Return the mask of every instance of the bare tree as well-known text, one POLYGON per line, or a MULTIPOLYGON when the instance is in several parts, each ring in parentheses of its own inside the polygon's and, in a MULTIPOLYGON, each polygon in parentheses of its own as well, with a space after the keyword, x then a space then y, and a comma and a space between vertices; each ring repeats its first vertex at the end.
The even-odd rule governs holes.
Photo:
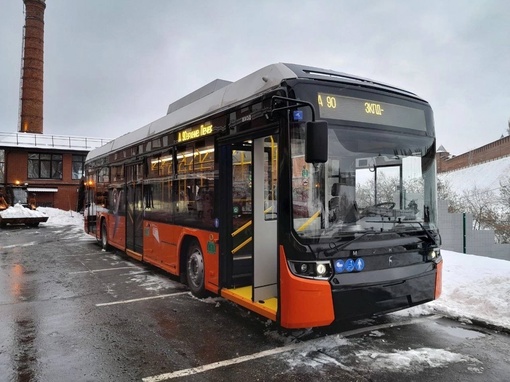
POLYGON ((393 202, 394 196, 398 189, 399 179, 398 177, 389 176, 382 172, 377 175, 377 183, 374 177, 362 183, 358 183, 356 186, 356 198, 359 209, 374 205, 376 203, 384 203, 393 202))
POLYGON ((356 200, 359 208, 365 208, 374 204, 375 202, 375 198, 374 187, 375 181, 373 178, 363 183, 358 183, 356 187, 356 200))
POLYGON ((451 189, 450 183, 446 180, 438 177, 437 182, 437 193, 438 199, 442 200, 447 201, 448 205, 448 212, 451 213, 460 212, 465 210, 461 199, 459 195, 451 189))
POLYGON ((507 176, 500 180, 500 193, 501 201, 502 205, 506 208, 507 212, 510 212, 510 176, 507 175, 507 176))
POLYGON ((499 242, 504 243, 510 243, 510 176, 507 176, 500 180, 500 195, 501 215, 499 221, 496 222, 495 227, 495 231, 498 236, 499 242))
POLYGON ((482 189, 475 186, 474 188, 468 191, 464 191, 462 198, 464 202, 464 205, 467 210, 473 217, 473 228, 478 230, 483 229, 491 229, 494 221, 497 220, 497 198, 494 191, 486 188, 482 189))
POLYGON ((498 243, 510 243, 510 226, 509 215, 510 211, 508 202, 508 198, 510 190, 510 182, 507 178, 507 183, 501 183, 500 198, 494 190, 475 188, 463 194, 466 210, 473 216, 474 224, 474 229, 493 229, 496 239, 498 243), (506 194, 506 206, 504 201, 505 197, 506 194))

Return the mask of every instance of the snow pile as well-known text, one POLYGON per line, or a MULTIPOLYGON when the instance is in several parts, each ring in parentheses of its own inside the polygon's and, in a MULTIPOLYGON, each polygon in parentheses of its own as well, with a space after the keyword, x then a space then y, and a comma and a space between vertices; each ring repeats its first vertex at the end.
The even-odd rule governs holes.
POLYGON ((48 223, 44 225, 65 226, 76 226, 83 229, 84 225, 83 219, 83 215, 77 212, 71 210, 67 211, 49 207, 38 207, 37 211, 45 216, 49 216, 48 223))
POLYGON ((8 207, 6 210, 0 212, 0 217, 5 219, 10 218, 18 218, 45 217, 49 216, 42 211, 38 210, 32 210, 24 207, 18 203, 13 206, 8 207))
POLYGON ((60 226, 73 227, 79 230, 83 230, 84 225, 83 216, 79 213, 71 210, 67 211, 48 207, 38 207, 35 211, 24 207, 19 203, 9 207, 6 210, 0 211, 0 218, 5 219, 37 218, 48 218, 47 222, 43 224, 46 226, 60 226))
POLYGON ((365 349, 367 345, 355 339, 351 341, 338 335, 334 335, 307 341, 304 346, 300 346, 291 356, 285 355, 284 359, 291 370, 310 369, 319 369, 327 365, 332 365, 357 374, 362 370, 376 373, 381 371, 394 372, 407 372, 418 373, 430 368, 443 368, 455 363, 465 363, 465 368, 479 374, 483 364, 478 359, 462 354, 453 352, 447 349, 440 349, 425 347, 414 349, 385 351, 373 348, 365 349), (363 349, 355 349, 361 345, 363 349))
POLYGON ((428 368, 434 368, 447 367, 450 363, 468 362, 473 364, 480 363, 478 360, 468 356, 441 349, 424 348, 397 351, 389 353, 379 352, 371 350, 364 350, 356 352, 358 362, 368 365, 369 369, 375 371, 385 370, 390 371, 407 371, 411 369, 415 372, 424 370, 428 368))
POLYGON ((505 328, 510 329, 510 261, 452 252, 443 250, 441 251, 444 260, 443 271, 443 284, 442 295, 438 300, 397 313, 402 314, 416 315, 436 313, 462 320, 474 320, 505 328))

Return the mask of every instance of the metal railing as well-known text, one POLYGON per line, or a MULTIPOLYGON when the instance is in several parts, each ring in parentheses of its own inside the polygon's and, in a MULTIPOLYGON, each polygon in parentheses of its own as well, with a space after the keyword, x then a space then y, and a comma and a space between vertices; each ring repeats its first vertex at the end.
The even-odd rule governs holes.
POLYGON ((102 146, 112 140, 111 139, 99 138, 83 137, 56 135, 50 135, 30 133, 8 133, 0 132, 0 147, 26 147, 49 148, 74 149, 77 150, 91 150, 101 146, 102 146))

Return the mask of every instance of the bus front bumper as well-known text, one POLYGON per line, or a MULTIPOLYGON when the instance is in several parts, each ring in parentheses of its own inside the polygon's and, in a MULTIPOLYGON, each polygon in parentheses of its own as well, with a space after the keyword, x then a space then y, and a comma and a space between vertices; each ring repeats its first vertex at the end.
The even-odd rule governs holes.
MULTIPOLYGON (((332 282, 332 290, 335 321, 359 318, 382 314, 407 308, 434 300, 436 288, 436 267, 433 268, 414 276, 402 278, 394 277, 385 282, 380 281, 376 283, 370 282, 368 277, 363 277, 366 282, 353 285, 345 284, 336 285, 332 282)), ((402 269, 396 272, 403 272, 402 269)), ((361 273, 356 274, 359 277, 361 273)))

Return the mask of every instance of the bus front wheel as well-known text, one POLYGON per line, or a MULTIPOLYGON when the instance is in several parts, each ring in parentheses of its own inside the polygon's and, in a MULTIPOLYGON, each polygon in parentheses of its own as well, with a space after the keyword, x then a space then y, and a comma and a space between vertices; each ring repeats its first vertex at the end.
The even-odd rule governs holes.
POLYGON ((199 244, 197 241, 193 241, 188 247, 187 262, 187 266, 186 273, 188 286, 193 294, 198 297, 205 297, 205 270, 203 253, 199 244))

